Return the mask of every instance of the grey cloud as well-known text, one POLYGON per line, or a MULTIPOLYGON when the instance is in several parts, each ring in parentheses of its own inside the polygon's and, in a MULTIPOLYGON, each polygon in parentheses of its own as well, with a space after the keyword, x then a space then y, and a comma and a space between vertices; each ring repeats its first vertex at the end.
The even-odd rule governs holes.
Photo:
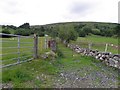
POLYGON ((85 14, 92 9, 94 5, 90 3, 74 3, 71 5, 70 12, 72 14, 85 14))
POLYGON ((5 1, 5 0, 1 2, 2 5, 1 6, 3 13, 11 14, 15 14, 20 13, 19 5, 18 2, 17 2, 14 0, 7 1, 9 0, 5 1))

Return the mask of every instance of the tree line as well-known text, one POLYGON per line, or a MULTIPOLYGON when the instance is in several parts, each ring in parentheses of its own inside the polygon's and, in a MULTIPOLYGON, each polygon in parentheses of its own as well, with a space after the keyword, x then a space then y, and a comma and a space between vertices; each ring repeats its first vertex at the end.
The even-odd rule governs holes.
POLYGON ((18 27, 11 25, 2 25, 2 33, 4 33, 11 34, 9 33, 20 35, 27 36, 31 35, 35 33, 41 37, 45 35, 46 34, 47 34, 52 37, 54 38, 58 37, 63 41, 69 43, 71 39, 72 40, 76 40, 78 36, 81 37, 85 37, 92 34, 97 35, 109 37, 116 37, 120 36, 120 24, 108 23, 89 23, 91 22, 87 23, 82 22, 80 23, 62 23, 54 24, 44 25, 32 26, 31 27, 29 23, 25 23, 23 24, 18 27))

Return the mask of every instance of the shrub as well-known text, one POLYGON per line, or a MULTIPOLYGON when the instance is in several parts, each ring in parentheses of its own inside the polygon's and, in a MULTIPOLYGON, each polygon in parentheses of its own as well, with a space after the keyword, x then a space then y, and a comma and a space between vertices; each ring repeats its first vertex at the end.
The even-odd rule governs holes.
POLYGON ((60 49, 56 49, 58 50, 56 52, 58 57, 62 57, 63 59, 64 55, 60 49))
POLYGON ((26 29, 17 29, 15 32, 15 34, 19 35, 28 36, 31 34, 30 30, 26 29))
MULTIPOLYGON (((5 29, 1 31, 3 32, 1 33, 10 34, 10 31, 6 29, 5 29)), ((2 35, 3 38, 7 38, 12 37, 7 35, 2 35)))
POLYGON ((100 30, 98 29, 92 29, 92 33, 96 35, 100 35, 100 30))
POLYGON ((86 35, 85 31, 81 30, 80 32, 79 30, 79 37, 85 37, 86 35))
POLYGON ((6 29, 5 29, 1 31, 3 32, 1 33, 10 34, 10 31, 6 29))
POLYGON ((82 28, 86 35, 89 35, 87 34, 92 33, 92 29, 89 27, 84 27, 82 28))

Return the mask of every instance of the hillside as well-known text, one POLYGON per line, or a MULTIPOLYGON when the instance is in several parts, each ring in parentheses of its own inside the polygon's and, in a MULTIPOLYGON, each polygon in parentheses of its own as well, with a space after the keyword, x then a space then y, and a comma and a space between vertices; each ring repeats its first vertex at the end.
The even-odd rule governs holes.
POLYGON ((27 36, 31 35, 35 33, 39 35, 40 36, 44 36, 45 34, 49 34, 47 35, 54 37, 52 36, 58 37, 59 30, 61 29, 65 31, 66 30, 72 29, 73 30, 78 33, 79 38, 80 37, 84 37, 89 35, 90 34, 98 35, 103 36, 110 37, 114 36, 113 37, 119 36, 116 34, 118 34, 116 30, 116 27, 120 24, 115 23, 111 23, 97 22, 65 22, 61 23, 57 23, 42 25, 30 25, 29 23, 25 23, 23 24, 18 27, 11 25, 3 25, 3 29, 2 27, 4 33, 7 32, 7 33, 10 32, 11 34, 15 34, 27 36))
MULTIPOLYGON (((74 31, 76 31, 80 37, 84 37, 90 33, 95 34, 93 35, 97 35, 109 37, 116 35, 115 31, 115 27, 116 28, 118 24, 116 23, 110 23, 94 22, 66 22, 62 23, 57 23, 42 25, 37 25, 31 26, 31 29, 33 29, 39 33, 37 34, 42 33, 40 32, 45 33, 49 35, 51 35, 52 31, 54 33, 60 32, 59 31, 61 28, 66 31, 65 27, 69 28, 70 30, 70 26, 74 31), (41 31, 45 31, 43 32, 41 31)), ((44 34, 40 35, 41 36, 44 34)))
POLYGON ((96 24, 101 25, 110 25, 110 27, 114 27, 118 24, 117 23, 113 23, 99 22, 62 22, 60 23, 55 23, 43 25, 31 25, 31 27, 36 27, 37 28, 43 26, 54 26, 64 24, 62 25, 69 24, 77 25, 81 24, 92 25, 92 26, 96 24))
MULTIPOLYGON (((3 77, 1 78, 0 79, 2 79, 2 88, 117 88, 120 84, 120 78, 118 74, 118 68, 115 68, 116 64, 117 64, 117 67, 119 66, 119 59, 117 63, 116 63, 113 63, 117 61, 113 59, 112 65, 110 61, 111 58, 101 61, 98 59, 91 57, 93 56, 88 56, 84 55, 89 52, 87 52, 84 54, 80 53, 76 53, 75 51, 80 45, 81 49, 79 50, 85 50, 81 52, 84 52, 88 50, 82 48, 89 48, 89 43, 92 43, 90 51, 98 49, 96 50, 100 51, 100 53, 105 51, 109 52, 111 52, 114 54, 118 54, 118 42, 117 33, 113 32, 117 30, 114 28, 118 25, 114 23, 110 23, 88 22, 71 22, 69 23, 60 23, 44 25, 40 25, 30 26, 29 23, 25 23, 22 25, 18 27, 12 26, 4 26, 3 28, 4 32, 27 36, 35 33, 39 35, 38 42, 38 58, 35 59, 28 62, 24 62, 25 61, 35 57, 33 57, 33 48, 34 46, 33 41, 33 37, 31 38, 20 38, 20 48, 19 49, 15 46, 19 46, 18 42, 18 38, 2 38, 2 55, 6 55, 2 58, 2 66, 10 64, 18 63, 20 59, 23 63, 14 66, 3 68, 1 73, 3 77), (51 52, 53 50, 50 48, 47 49, 43 46, 46 46, 46 41, 45 34, 48 34, 50 38, 49 40, 53 39, 57 41, 56 49, 57 49, 55 53, 51 52), (67 47, 66 46, 74 44, 77 46, 75 49, 67 47), (108 48, 105 50, 106 46, 105 47, 106 42, 108 44, 108 48), (108 62, 109 67, 108 65, 103 62, 108 62), (18 53, 18 49, 20 50, 20 54, 18 53), (111 65, 114 66, 114 67, 109 66, 111 65), (5 42, 8 41, 10 42, 5 42), (16 53, 15 55, 14 52, 16 53)), ((101 56, 103 56, 102 53, 101 56)), ((95 53, 91 54, 92 55, 95 53)))

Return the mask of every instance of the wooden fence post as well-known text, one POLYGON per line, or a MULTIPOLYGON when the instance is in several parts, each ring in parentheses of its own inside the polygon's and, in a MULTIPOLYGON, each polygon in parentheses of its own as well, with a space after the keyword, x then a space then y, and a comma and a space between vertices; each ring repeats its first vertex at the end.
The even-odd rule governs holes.
POLYGON ((48 47, 48 36, 49 35, 45 34, 45 49, 49 48, 48 47))
POLYGON ((41 41, 40 45, 40 49, 42 53, 43 43, 42 38, 39 40, 41 40, 40 43, 41 41))
POLYGON ((105 51, 106 52, 107 52, 108 44, 106 44, 105 51))
POLYGON ((35 33, 34 36, 34 53, 33 58, 36 59, 38 58, 38 37, 35 33))
POLYGON ((91 49, 91 43, 88 44, 89 50, 91 49))
POLYGON ((47 38, 45 34, 45 42, 44 40, 45 43, 44 48, 47 49, 47 38))

